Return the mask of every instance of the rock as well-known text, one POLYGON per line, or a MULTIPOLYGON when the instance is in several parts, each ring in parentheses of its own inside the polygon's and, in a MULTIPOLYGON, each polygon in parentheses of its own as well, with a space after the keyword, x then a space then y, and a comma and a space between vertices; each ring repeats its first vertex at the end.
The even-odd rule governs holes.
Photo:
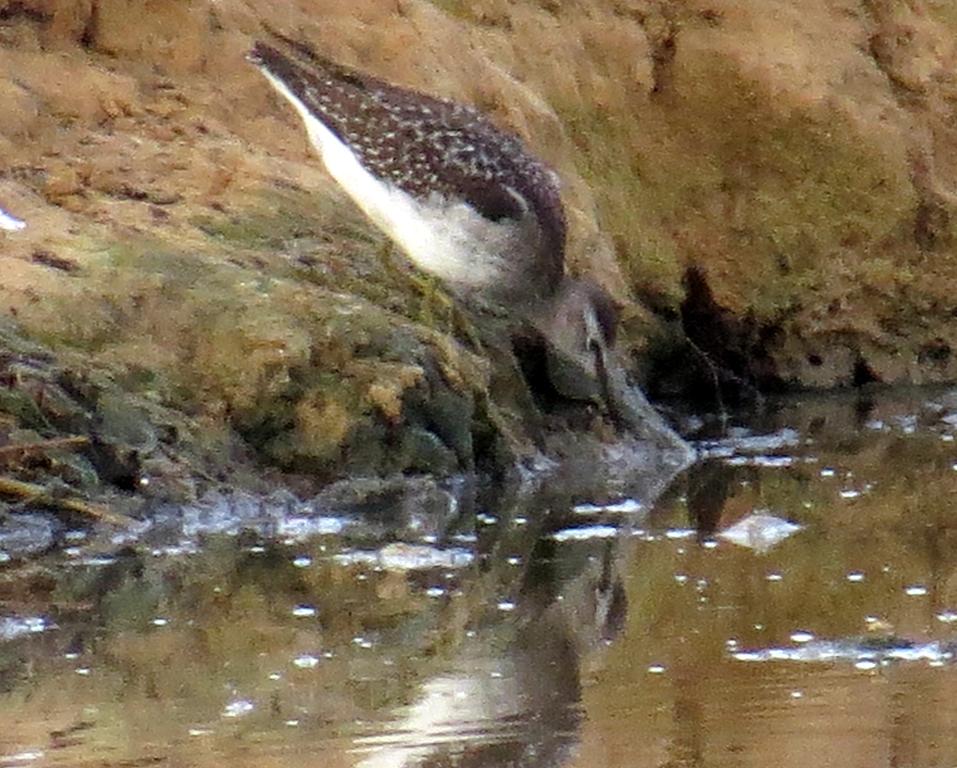
POLYGON ((20 558, 38 555, 50 549, 54 544, 61 527, 54 516, 40 513, 23 513, 11 514, 0 510, 0 551, 10 558, 20 558))

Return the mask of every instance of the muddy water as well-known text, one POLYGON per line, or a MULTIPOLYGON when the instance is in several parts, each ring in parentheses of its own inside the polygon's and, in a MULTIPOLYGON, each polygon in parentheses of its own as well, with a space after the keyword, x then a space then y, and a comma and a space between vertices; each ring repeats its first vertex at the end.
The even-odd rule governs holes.
POLYGON ((505 489, 434 485, 398 503, 333 517, 292 508, 263 522, 237 504, 207 505, 123 542, 71 532, 46 556, 0 562, 0 766, 224 765, 347 766, 954 766, 957 751, 957 394, 912 393, 868 399, 804 399, 699 430, 701 458, 652 506, 653 483, 642 494, 558 492, 555 484, 505 489))

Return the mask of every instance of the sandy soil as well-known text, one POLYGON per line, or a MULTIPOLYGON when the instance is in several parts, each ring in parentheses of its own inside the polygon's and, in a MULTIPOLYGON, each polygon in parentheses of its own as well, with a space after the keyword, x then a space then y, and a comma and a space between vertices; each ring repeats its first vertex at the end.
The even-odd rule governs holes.
POLYGON ((0 309, 68 365, 100 369, 149 400, 221 425, 264 447, 268 461, 298 468, 375 466, 391 448, 366 457, 361 446, 403 439, 413 411, 446 396, 465 410, 436 431, 432 414, 395 468, 459 464, 472 447, 474 413, 497 435, 518 429, 522 408, 489 396, 495 366, 460 341, 453 316, 411 289, 407 274, 382 264, 382 240, 333 187, 310 153, 300 128, 242 56, 265 24, 309 40, 331 57, 413 87, 476 104, 522 137, 560 172, 571 223, 570 270, 595 276, 626 305, 625 341, 640 372, 657 392, 738 395, 754 389, 954 380, 957 337, 955 213, 957 209, 957 14, 947 0, 811 0, 798 6, 784 0, 596 0, 585 2, 282 0, 265 7, 235 0, 1 0, 0 16, 0 205, 28 222, 22 233, 0 233, 0 309), (365 326, 340 321, 351 314, 365 317, 365 326))

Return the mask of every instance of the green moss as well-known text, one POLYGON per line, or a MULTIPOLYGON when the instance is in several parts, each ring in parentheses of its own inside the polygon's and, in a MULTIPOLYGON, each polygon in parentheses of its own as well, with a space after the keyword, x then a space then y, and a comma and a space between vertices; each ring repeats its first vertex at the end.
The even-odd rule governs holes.
POLYGON ((651 191, 646 188, 640 166, 641 158, 635 146, 635 128, 625 116, 579 103, 563 104, 559 101, 556 107, 579 149, 579 170, 596 195, 602 229, 614 243, 617 257, 640 295, 665 296, 669 303, 678 303, 682 292, 680 282, 682 270, 679 257, 672 240, 664 229, 655 207, 645 203, 651 191))
POLYGON ((245 412, 236 416, 236 427, 250 445, 257 446, 263 457, 284 468, 305 471, 329 472, 341 459, 346 443, 356 428, 356 422, 363 412, 354 384, 350 379, 327 372, 304 369, 295 372, 289 386, 275 398, 264 397, 245 412))
POLYGON ((34 398, 28 393, 22 390, 5 387, 0 387, 0 414, 6 414, 12 417, 20 428, 42 431, 47 430, 52 426, 37 404, 34 398))
POLYGON ((720 298, 735 302, 733 309, 768 318, 817 300, 807 293, 825 278, 834 259, 843 259, 851 273, 889 244, 904 237, 916 204, 903 148, 863 138, 865 127, 825 103, 779 103, 767 84, 750 80, 723 56, 700 53, 678 59, 673 95, 602 109, 569 105, 561 111, 581 151, 582 170, 598 194, 603 226, 611 235, 638 292, 675 300, 681 296, 680 278, 686 264, 704 264, 720 298))
MULTIPOLYGON (((308 473, 320 481, 346 473, 371 474, 435 469, 442 472, 472 465, 472 405, 488 375, 479 363, 444 334, 461 326, 451 301, 429 279, 423 285, 399 267, 353 209, 290 194, 275 205, 237 217, 236 227, 217 228, 217 243, 177 249, 173 243, 131 239, 105 247, 98 261, 73 282, 74 293, 30 307, 22 316, 23 323, 68 362, 90 370, 108 371, 109 381, 135 393, 139 400, 181 413, 202 426, 195 450, 214 458, 239 438, 260 461, 288 470, 308 473), (301 222, 315 210, 320 214, 307 233, 301 222)), ((156 433, 126 434, 148 424, 148 415, 120 410, 109 423, 122 442, 153 445, 156 433)), ((18 411, 19 421, 41 428, 45 423, 18 411)), ((29 408, 29 401, 10 403, 10 407, 29 408)))
POLYGON ((456 457, 435 433, 421 428, 412 428, 404 432, 398 452, 399 462, 405 470, 416 472, 431 472, 440 476, 449 474, 456 471, 459 467, 456 457))
MULTIPOLYGON (((328 235, 336 206, 329 196, 302 192, 270 190, 269 196, 263 195, 257 206, 234 213, 206 214, 194 216, 190 223, 212 238, 229 246, 266 250, 278 249, 297 239, 322 237, 328 235)), ((349 230, 335 234, 359 235, 361 230, 349 230)))
POLYGON ((468 1, 470 0, 431 0, 432 4, 446 13, 456 18, 468 20, 472 18, 471 6, 475 4, 468 1))

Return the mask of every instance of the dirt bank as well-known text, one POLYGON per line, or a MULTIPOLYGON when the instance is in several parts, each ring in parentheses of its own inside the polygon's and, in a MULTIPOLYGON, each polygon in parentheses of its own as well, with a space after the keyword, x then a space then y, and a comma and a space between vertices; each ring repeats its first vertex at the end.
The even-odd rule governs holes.
MULTIPOLYGON (((727 390, 954 379, 957 326, 954 213, 957 203, 956 14, 947 0, 789 3, 758 0, 569 2, 314 0, 269 3, 269 24, 310 40, 330 56, 405 84, 477 104, 522 137, 561 174, 571 221, 570 267, 594 275, 626 303, 625 339, 636 365, 658 392, 709 392, 717 379, 727 390)), ((28 223, 22 232, 0 234, 0 307, 17 342, 39 344, 51 365, 177 417, 196 450, 212 456, 250 455, 262 464, 327 480, 347 472, 447 471, 502 462, 535 448, 533 405, 512 370, 469 341, 454 313, 384 256, 384 241, 336 190, 311 156, 298 124, 242 57, 262 30, 263 8, 236 0, 0 0, 0 204, 28 223)), ((11 415, 9 430, 30 427, 11 415)))

